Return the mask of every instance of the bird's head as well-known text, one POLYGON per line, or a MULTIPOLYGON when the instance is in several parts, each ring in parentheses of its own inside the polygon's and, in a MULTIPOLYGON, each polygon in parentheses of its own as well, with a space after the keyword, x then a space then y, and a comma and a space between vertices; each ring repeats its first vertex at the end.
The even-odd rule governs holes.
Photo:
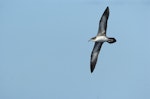
POLYGON ((97 37, 93 37, 88 41, 93 41, 94 42, 96 38, 97 37))

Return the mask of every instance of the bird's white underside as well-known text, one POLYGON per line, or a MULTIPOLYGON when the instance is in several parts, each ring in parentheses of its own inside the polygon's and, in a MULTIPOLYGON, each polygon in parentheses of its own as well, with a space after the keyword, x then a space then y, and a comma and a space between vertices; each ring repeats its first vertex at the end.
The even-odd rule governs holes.
POLYGON ((108 41, 108 38, 105 36, 98 36, 92 41, 99 42, 104 42, 108 41))

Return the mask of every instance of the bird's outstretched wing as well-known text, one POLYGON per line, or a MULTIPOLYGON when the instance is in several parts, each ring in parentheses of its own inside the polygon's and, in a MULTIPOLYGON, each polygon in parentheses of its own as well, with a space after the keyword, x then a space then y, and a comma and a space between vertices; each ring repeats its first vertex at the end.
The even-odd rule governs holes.
POLYGON ((97 36, 98 35, 106 35, 107 23, 107 22, 109 15, 109 7, 107 7, 104 12, 99 22, 99 27, 97 36))
POLYGON ((97 61, 99 52, 103 43, 101 42, 95 42, 95 44, 91 54, 91 58, 90 62, 91 74, 93 72, 97 61))

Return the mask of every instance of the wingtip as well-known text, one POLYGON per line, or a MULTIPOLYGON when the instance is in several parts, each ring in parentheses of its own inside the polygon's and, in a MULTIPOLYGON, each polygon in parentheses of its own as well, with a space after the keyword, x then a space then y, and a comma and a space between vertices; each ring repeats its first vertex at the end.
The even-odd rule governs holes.
POLYGON ((94 70, 94 69, 92 65, 90 69, 91 71, 92 74, 94 70))
POLYGON ((107 5, 106 11, 110 12, 109 11, 109 7, 107 5))
POLYGON ((108 5, 103 14, 103 15, 107 15, 108 18, 109 14, 109 8, 108 5))

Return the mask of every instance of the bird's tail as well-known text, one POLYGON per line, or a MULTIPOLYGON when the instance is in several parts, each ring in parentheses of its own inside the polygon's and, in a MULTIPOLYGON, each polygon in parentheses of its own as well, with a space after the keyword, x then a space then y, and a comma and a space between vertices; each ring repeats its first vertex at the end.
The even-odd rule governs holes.
POLYGON ((108 38, 110 39, 106 42, 111 43, 115 43, 116 41, 116 39, 114 38, 108 38))

